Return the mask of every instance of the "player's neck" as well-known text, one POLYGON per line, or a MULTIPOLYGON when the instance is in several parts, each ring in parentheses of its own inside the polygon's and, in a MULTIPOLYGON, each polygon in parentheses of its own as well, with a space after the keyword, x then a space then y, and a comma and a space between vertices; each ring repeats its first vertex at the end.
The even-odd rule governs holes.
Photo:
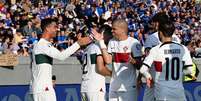
POLYGON ((129 37, 126 35, 121 35, 121 36, 117 38, 117 40, 122 41, 127 39, 129 37))
POLYGON ((162 41, 163 43, 167 42, 171 42, 172 41, 172 37, 164 37, 162 41))
POLYGON ((42 38, 48 41, 50 41, 51 37, 46 33, 43 33, 42 38))

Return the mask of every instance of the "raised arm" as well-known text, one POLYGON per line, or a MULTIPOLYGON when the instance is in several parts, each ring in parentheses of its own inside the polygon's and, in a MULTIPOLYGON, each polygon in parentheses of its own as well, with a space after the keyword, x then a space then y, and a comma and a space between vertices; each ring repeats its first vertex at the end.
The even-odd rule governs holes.
POLYGON ((95 41, 96 39, 98 43, 100 48, 101 48, 101 50, 103 57, 105 63, 108 64, 112 63, 112 55, 107 52, 107 46, 106 46, 104 41, 103 38, 103 34, 98 33, 95 29, 92 29, 92 34, 95 39, 95 41))
POLYGON ((61 52, 57 49, 54 47, 53 46, 49 47, 50 48, 43 51, 49 56, 59 60, 64 60, 70 56, 77 51, 80 47, 80 46, 88 44, 92 41, 91 40, 89 37, 85 37, 81 38, 78 38, 78 41, 76 42, 68 48, 61 52))

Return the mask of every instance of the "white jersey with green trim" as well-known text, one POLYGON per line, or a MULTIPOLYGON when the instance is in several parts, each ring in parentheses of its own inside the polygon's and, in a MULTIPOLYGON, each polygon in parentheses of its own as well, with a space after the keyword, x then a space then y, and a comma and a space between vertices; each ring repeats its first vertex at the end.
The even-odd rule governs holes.
POLYGON ((71 46, 65 50, 61 52, 59 50, 52 46, 52 44, 48 41, 42 38, 42 39, 38 40, 40 41, 34 45, 33 52, 32 72, 32 75, 30 87, 30 92, 31 90, 33 94, 43 92, 43 91, 54 90, 53 88, 52 81, 52 70, 53 58, 60 60, 63 60, 67 58, 71 55, 77 50, 81 47, 80 46, 77 42, 75 43, 71 46))
POLYGON ((88 46, 87 47, 84 51, 84 54, 82 60, 83 58, 82 71, 82 77, 81 88, 81 92, 92 92, 105 91, 105 77, 97 73, 96 68, 96 58, 98 55, 102 55, 101 52, 100 48, 94 43, 93 43, 88 46))
POLYGON ((154 68, 155 70, 154 84, 154 93, 156 100, 160 100, 177 101, 184 101, 186 100, 184 92, 183 83, 183 69, 186 67, 191 67, 192 65, 192 60, 189 52, 187 48, 184 46, 178 43, 172 42, 165 42, 167 43, 160 44, 155 47, 153 47, 150 51, 149 55, 147 56, 143 62, 143 65, 141 69, 148 67, 149 68, 154 68), (152 65, 153 63, 153 67, 152 65))

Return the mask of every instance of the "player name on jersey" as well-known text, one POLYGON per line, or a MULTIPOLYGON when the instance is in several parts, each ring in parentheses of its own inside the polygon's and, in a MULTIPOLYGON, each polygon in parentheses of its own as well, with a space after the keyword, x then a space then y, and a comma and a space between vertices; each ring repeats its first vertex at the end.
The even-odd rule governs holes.
POLYGON ((168 50, 164 50, 164 54, 180 54, 181 53, 180 49, 172 49, 168 50))

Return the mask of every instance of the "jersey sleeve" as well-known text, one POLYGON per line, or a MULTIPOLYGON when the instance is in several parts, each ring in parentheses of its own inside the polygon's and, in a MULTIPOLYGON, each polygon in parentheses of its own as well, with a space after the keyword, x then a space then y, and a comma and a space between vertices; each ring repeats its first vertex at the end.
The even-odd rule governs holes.
POLYGON ((52 46, 47 46, 45 50, 44 48, 44 53, 49 56, 56 59, 60 60, 64 60, 70 56, 80 48, 80 46, 77 42, 73 44, 73 45, 61 52, 56 48, 52 46))
POLYGON ((134 58, 137 57, 141 57, 142 55, 142 46, 139 41, 138 41, 134 42, 134 43, 131 50, 132 50, 132 55, 134 58))
POLYGON ((155 48, 152 48, 150 51, 149 55, 146 57, 145 58, 143 62, 143 65, 147 66, 149 69, 153 63, 154 59, 154 57, 156 54, 155 50, 156 52, 155 48))
POLYGON ((144 46, 145 50, 147 48, 152 48, 151 41, 151 39, 152 38, 148 37, 145 42, 144 46))
POLYGON ((151 74, 149 72, 149 68, 151 68, 151 66, 154 60, 154 55, 155 53, 153 47, 150 51, 150 53, 144 60, 141 68, 140 69, 140 73, 141 73, 147 78, 151 78, 151 74))
POLYGON ((145 50, 147 48, 151 48, 159 44, 160 44, 160 40, 159 39, 156 35, 156 33, 159 33, 157 32, 155 33, 154 33, 151 35, 149 35, 145 42, 144 46, 145 50))
POLYGON ((96 49, 95 47, 97 55, 102 55, 101 49, 96 45, 96 49))

